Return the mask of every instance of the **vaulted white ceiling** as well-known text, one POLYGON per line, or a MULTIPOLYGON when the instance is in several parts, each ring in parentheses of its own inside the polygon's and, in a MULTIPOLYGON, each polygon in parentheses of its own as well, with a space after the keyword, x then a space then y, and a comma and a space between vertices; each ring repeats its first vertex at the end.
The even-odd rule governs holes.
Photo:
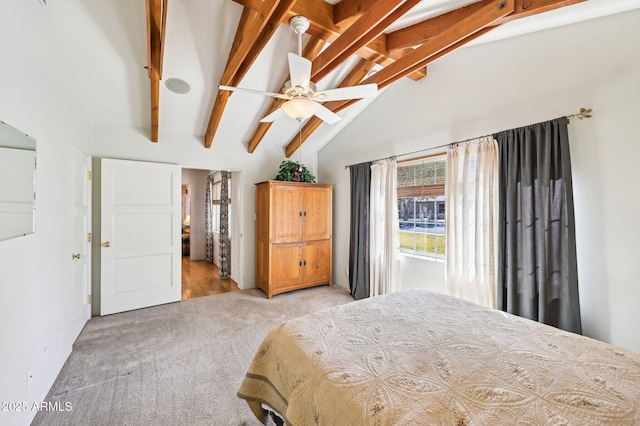
MULTIPOLYGON (((145 129, 150 129, 150 92, 147 65, 147 33, 144 0, 50 0, 47 10, 58 29, 68 54, 69 69, 73 70, 69 78, 75 81, 81 100, 91 121, 145 129)), ((159 106, 159 144, 165 134, 204 135, 221 77, 224 71, 243 7, 232 0, 168 0, 164 61, 159 106), (191 85, 190 93, 182 95, 169 91, 164 84, 169 78, 181 78, 191 85)), ((589 0, 584 2, 507 23, 470 43, 482 43, 634 9, 640 8, 640 0, 589 0)), ((281 24, 240 83, 241 87, 277 92, 288 71, 286 54, 297 50, 296 36, 286 24, 281 24)), ((238 92, 233 94, 226 106, 211 147, 214 151, 218 144, 246 144, 271 99, 263 96, 238 92)), ((304 145, 304 150, 317 151, 372 102, 384 102, 384 95, 374 99, 366 99, 338 113, 343 119, 334 125, 322 124, 304 145)), ((421 2, 388 30, 394 30, 476 2, 472 0, 431 0, 421 2)), ((273 124, 253 155, 259 155, 265 145, 284 148, 298 132, 298 122, 285 117, 273 124)), ((355 62, 355 57, 317 83, 320 89, 336 87, 355 62)))

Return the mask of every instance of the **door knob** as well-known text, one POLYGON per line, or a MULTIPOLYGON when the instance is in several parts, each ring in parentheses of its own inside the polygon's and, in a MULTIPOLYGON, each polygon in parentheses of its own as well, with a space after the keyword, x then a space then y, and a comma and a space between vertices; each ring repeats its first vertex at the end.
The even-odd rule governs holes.
POLYGON ((106 248, 110 247, 110 242, 106 241, 108 242, 105 242, 101 245, 104 247, 108 247, 106 248))
POLYGON ((79 253, 75 254, 72 254, 72 259, 74 260, 79 259, 81 258, 81 254, 79 253))

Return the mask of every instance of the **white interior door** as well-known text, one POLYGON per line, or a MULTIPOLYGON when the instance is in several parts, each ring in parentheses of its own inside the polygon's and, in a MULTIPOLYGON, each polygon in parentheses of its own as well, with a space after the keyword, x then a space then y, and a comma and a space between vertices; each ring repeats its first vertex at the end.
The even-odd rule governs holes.
POLYGON ((73 208, 72 251, 70 255, 73 263, 72 270, 73 283, 72 298, 72 309, 73 315, 71 332, 74 338, 78 336, 91 315, 91 304, 89 298, 91 291, 91 202, 91 158, 82 153, 79 149, 75 148, 72 158, 73 184, 73 208))
POLYGON ((177 301, 181 300, 181 168, 175 165, 106 159, 102 159, 101 167, 101 315, 109 314, 177 301))

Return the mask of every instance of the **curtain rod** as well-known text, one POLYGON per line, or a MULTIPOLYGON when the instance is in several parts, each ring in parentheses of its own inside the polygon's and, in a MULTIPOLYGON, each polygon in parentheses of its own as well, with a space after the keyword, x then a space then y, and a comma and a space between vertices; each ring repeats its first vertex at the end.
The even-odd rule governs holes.
MULTIPOLYGON (((426 148, 410 152, 395 155, 377 159, 368 161, 373 163, 374 162, 391 159, 395 158, 419 153, 429 151, 435 150, 447 147, 454 145, 468 142, 475 139, 480 139, 492 136, 497 132, 491 134, 475 137, 460 141, 444 144, 438 146, 426 148)), ((581 120, 586 118, 590 118, 593 116, 593 112, 595 108, 580 108, 579 112, 565 117, 570 120, 572 118, 577 118, 581 120)), ((357 164, 352 164, 348 165, 345 165, 345 170, 352 166, 357 164)))

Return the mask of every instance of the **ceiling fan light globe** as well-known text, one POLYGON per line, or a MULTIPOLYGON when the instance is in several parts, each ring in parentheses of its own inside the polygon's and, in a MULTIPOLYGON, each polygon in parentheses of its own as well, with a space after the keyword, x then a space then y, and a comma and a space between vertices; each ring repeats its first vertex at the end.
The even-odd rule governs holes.
POLYGON ((304 99, 294 99, 286 102, 281 107, 284 112, 290 117, 299 121, 307 119, 314 115, 318 109, 318 104, 312 101, 304 99))

